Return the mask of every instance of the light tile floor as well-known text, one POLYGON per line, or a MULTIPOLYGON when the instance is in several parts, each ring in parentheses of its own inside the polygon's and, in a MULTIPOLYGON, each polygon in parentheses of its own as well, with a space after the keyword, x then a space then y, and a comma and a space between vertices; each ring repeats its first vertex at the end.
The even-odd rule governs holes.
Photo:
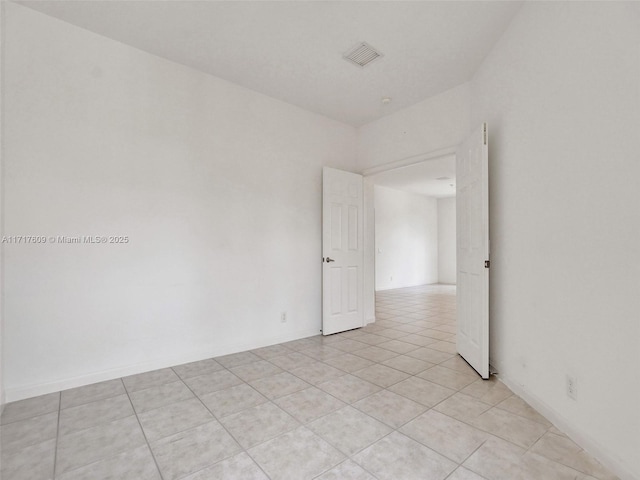
POLYGON ((455 352, 455 286, 434 285, 377 293, 377 322, 361 329, 326 337, 319 336, 82 387, 9 404, 1 418, 2 480, 104 480, 319 479, 542 480, 586 480, 615 478, 560 431, 496 379, 483 381, 455 352))

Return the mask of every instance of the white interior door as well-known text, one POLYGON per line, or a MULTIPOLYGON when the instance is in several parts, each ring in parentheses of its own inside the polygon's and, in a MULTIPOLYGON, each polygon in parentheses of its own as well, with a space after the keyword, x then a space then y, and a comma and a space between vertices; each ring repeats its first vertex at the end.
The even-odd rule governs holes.
POLYGON ((488 146, 487 127, 485 123, 461 145, 456 154, 457 238, 457 349, 461 356, 485 379, 489 378, 489 262, 488 146))
POLYGON ((363 305, 363 179, 361 175, 325 167, 323 171, 323 323, 322 333, 326 335, 361 327, 364 321, 363 305))

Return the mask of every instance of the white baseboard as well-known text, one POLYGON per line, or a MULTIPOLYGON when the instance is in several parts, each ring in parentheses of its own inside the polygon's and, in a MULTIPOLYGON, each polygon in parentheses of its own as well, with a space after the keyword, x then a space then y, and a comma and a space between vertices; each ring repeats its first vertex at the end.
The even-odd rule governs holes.
POLYGON ((523 399, 576 443, 622 480, 638 480, 640 477, 640 472, 634 473, 627 464, 613 452, 601 444, 591 436, 570 422, 562 415, 539 398, 508 377, 498 374, 498 378, 517 395, 523 399))
POLYGON ((46 394, 52 393, 100 382, 178 365, 201 360, 259 348, 318 335, 319 331, 315 329, 298 332, 294 332, 285 336, 273 337, 260 342, 249 344, 221 345, 215 346, 210 349, 179 356, 160 358, 150 361, 82 375, 76 377, 60 379, 51 382, 40 384, 25 385, 7 388, 5 393, 7 403, 46 394))

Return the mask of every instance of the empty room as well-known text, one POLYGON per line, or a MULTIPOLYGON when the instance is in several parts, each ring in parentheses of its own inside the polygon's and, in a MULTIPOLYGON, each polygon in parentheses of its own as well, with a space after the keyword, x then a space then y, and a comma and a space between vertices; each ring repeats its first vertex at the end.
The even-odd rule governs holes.
POLYGON ((0 167, 0 479, 5 480, 200 480, 221 479, 640 480, 640 1, 379 1, 1 0, 0 167), (426 197, 401 214, 384 208, 418 195, 393 190, 393 176, 446 162, 451 170, 434 172, 432 180, 451 191, 426 197), (395 231, 377 227, 378 215, 395 231))

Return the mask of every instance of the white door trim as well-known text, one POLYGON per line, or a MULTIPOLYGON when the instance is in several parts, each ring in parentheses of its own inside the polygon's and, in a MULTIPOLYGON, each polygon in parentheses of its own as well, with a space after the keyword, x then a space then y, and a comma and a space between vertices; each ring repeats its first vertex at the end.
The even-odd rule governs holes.
POLYGON ((368 177, 380 173, 401 168, 410 166, 456 154, 457 149, 459 145, 455 145, 425 153, 408 157, 366 169, 362 173, 363 177, 368 177))

